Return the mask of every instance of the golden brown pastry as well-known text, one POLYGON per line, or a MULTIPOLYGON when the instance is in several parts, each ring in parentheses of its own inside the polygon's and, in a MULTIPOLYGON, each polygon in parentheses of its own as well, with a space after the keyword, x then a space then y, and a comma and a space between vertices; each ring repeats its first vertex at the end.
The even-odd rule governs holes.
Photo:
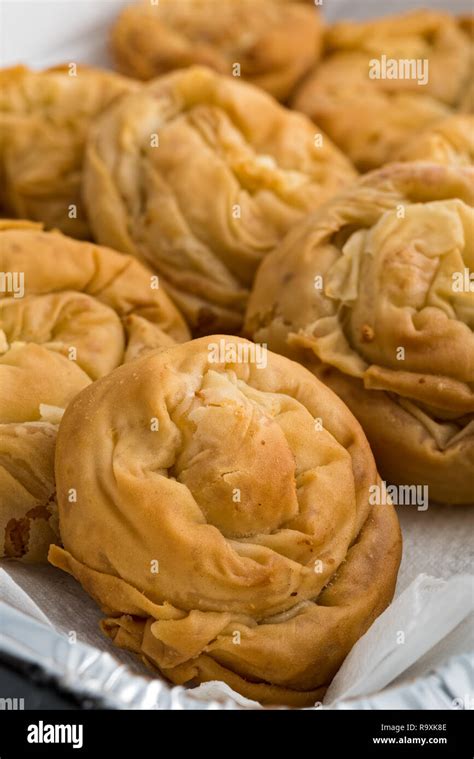
POLYGON ((275 247, 292 225, 356 175, 346 158, 303 116, 287 110, 266 94, 252 86, 198 67, 183 70, 161 77, 134 94, 121 98, 105 112, 91 131, 84 169, 85 196, 91 226, 98 241, 146 261, 165 278, 168 290, 198 334, 218 328, 232 332, 240 329, 248 293, 257 267, 262 258, 275 247))
POLYGON ((239 75, 281 100, 288 96, 299 79, 318 60, 322 45, 322 23, 316 10, 300 3, 291 5, 270 0, 167 0, 160 0, 159 4, 151 4, 149 0, 144 0, 122 10, 112 32, 112 48, 121 72, 140 79, 147 80, 176 69, 196 64, 209 66, 220 73, 232 76, 239 75))
POLYGON ((466 114, 455 114, 435 124, 410 140, 394 157, 398 161, 429 161, 446 164, 453 164, 463 166, 469 166, 474 164, 474 115, 466 114))
POLYGON ((463 14, 457 17, 457 19, 460 27, 469 37, 474 38, 474 14, 463 14))
POLYGON ((461 29, 467 37, 469 41, 470 51, 470 74, 466 89, 460 104, 460 111, 468 113, 474 113, 474 29, 474 14, 458 17, 458 23, 461 29))
POLYGON ((42 221, 50 228, 58 228, 68 235, 87 239, 90 235, 81 197, 81 178, 84 145, 89 122, 119 94, 136 88, 138 84, 112 73, 80 66, 75 68, 71 66, 39 72, 29 70, 22 66, 0 70, 0 205, 6 215, 42 221))
POLYGON ((391 505, 370 506, 370 489, 379 482, 372 454, 360 427, 343 403, 307 370, 281 356, 255 352, 255 345, 241 339, 216 335, 150 354, 117 370, 85 390, 68 406, 59 431, 56 467, 61 536, 65 548, 50 547, 50 563, 74 575, 107 615, 102 628, 118 646, 134 650, 173 682, 192 684, 221 679, 245 696, 269 704, 310 705, 320 698, 350 649, 392 599, 402 545, 397 518, 391 505))
POLYGON ((57 426, 69 401, 91 381, 103 376, 122 363, 144 352, 188 337, 187 328, 178 312, 147 270, 135 260, 110 250, 68 238, 59 233, 44 232, 38 223, 0 221, 0 556, 44 562, 49 544, 57 538, 54 473, 54 451, 57 426))
POLYGON ((362 171, 378 167, 392 158, 393 154, 422 129, 449 115, 451 109, 458 107, 465 96, 471 75, 470 46, 467 37, 458 26, 455 18, 446 13, 423 10, 362 23, 341 22, 328 29, 326 41, 326 55, 322 62, 305 80, 293 98, 293 105, 314 119, 362 171))
POLYGON ((319 377, 338 393, 360 421, 371 444, 381 475, 393 483, 428 486, 431 500, 449 503, 470 503, 474 501, 474 258, 473 235, 474 169, 421 162, 389 165, 367 176, 292 230, 278 250, 266 259, 260 268, 249 304, 245 330, 273 349, 308 363, 319 377))

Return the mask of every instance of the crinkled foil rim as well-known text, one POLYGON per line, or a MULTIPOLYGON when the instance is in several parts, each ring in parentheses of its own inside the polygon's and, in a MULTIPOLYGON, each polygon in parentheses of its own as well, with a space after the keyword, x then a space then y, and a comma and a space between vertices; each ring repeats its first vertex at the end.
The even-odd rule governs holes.
MULTIPOLYGON (((79 641, 73 645, 60 633, 0 601, 0 650, 7 655, 38 666, 64 689, 85 698, 95 699, 105 708, 123 709, 182 710, 234 709, 263 708, 258 706, 247 706, 231 698, 208 699, 180 686, 173 687, 159 679, 149 679, 133 673, 124 665, 116 661, 111 655, 79 641)), ((366 710, 387 709, 410 709, 419 710, 472 708, 474 688, 474 658, 466 654, 452 658, 425 676, 403 685, 388 688, 369 697, 351 699, 317 709, 362 709, 366 710)))

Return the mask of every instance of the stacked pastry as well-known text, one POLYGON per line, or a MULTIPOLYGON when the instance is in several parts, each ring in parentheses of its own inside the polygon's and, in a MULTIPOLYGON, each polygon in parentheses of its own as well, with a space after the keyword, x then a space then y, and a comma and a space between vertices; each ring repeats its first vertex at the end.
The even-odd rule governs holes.
POLYGON ((215 679, 264 704, 309 705, 320 699, 350 649, 392 599, 401 555, 400 527, 384 483, 427 486, 433 502, 474 503, 474 325, 472 19, 424 11, 361 23, 344 22, 327 27, 312 3, 283 0, 162 0, 123 9, 111 31, 111 47, 120 75, 74 64, 38 73, 19 67, 0 72, 0 241, 0 551, 10 559, 49 562, 74 576, 104 610, 103 631, 120 647, 129 649, 173 683, 192 685, 215 679))
POLYGON ((0 225, 0 271, 11 275, 15 288, 12 293, 0 292, 0 501, 1 555, 33 561, 45 561, 49 545, 58 539, 54 457, 57 427, 65 408, 72 398, 91 382, 107 374, 117 366, 146 352, 188 338, 189 334, 181 316, 163 291, 154 286, 153 275, 133 259, 89 243, 77 241, 57 233, 44 232, 39 224, 2 221, 0 225))

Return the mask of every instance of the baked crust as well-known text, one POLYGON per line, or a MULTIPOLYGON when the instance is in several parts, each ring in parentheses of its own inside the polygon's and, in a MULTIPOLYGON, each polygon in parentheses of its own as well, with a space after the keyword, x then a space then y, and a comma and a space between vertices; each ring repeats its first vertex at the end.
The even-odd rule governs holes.
POLYGON ((464 114, 456 114, 437 123, 413 138, 394 157, 396 161, 428 161, 445 164, 450 164, 462 166, 472 166, 474 162, 474 115, 464 114))
POLYGON ((68 402, 87 385, 119 365, 147 351, 188 338, 189 334, 182 318, 163 291, 152 289, 151 273, 135 260, 107 249, 42 230, 41 225, 28 222, 0 220, 0 273, 22 273, 24 292, 16 297, 2 285, 0 295, 0 555, 31 561, 45 561, 49 545, 57 536, 54 473, 54 448, 58 423, 68 402))
POLYGON ((474 79, 472 75, 474 68, 474 14, 467 14, 458 17, 458 24, 460 28, 466 36, 469 42, 470 50, 470 74, 467 87, 460 103, 460 111, 467 113, 474 113, 474 79))
POLYGON ((393 483, 428 485, 431 500, 452 503, 473 502, 474 446, 474 292, 467 276, 473 271, 473 169, 420 162, 392 164, 367 176, 292 230, 279 249, 265 260, 259 271, 248 308, 245 330, 256 340, 306 363, 342 397, 365 428, 382 476, 393 483))
POLYGON ((471 57, 469 40, 457 23, 456 18, 446 13, 422 10, 361 23, 340 22, 331 27, 326 34, 326 54, 322 61, 300 86, 292 101, 294 107, 312 117, 351 159, 361 171, 373 169, 391 160, 393 156, 412 136, 450 114, 452 110, 461 106, 471 82, 471 57), (381 61, 383 55, 386 59, 428 61, 427 83, 418 85, 418 78, 373 78, 369 76, 372 60, 381 61))
POLYGON ((165 278, 168 290, 197 334, 219 329, 234 332, 240 329, 248 293, 257 267, 263 257, 275 247, 295 221, 354 178, 355 173, 349 162, 307 118, 283 108, 274 99, 251 85, 219 75, 208 69, 194 67, 161 77, 134 94, 123 97, 111 106, 91 130, 84 170, 85 199, 92 228, 98 241, 144 260, 165 278))
POLYGON ((44 222, 48 228, 56 228, 73 237, 88 239, 90 234, 81 196, 81 180, 84 145, 90 121, 118 95, 136 88, 137 84, 113 73, 81 66, 74 70, 65 66, 39 72, 19 66, 0 71, 0 205, 4 216, 12 216, 44 222))
POLYGON ((474 14, 462 14, 457 17, 458 23, 460 27, 471 39, 474 38, 474 14))
POLYGON ((200 339, 144 357, 86 388, 68 407, 59 430, 56 463, 61 536, 65 548, 50 547, 50 563, 74 575, 107 615, 102 628, 118 646, 134 650, 174 683, 194 684, 219 678, 246 696, 268 704, 309 705, 319 699, 350 649, 392 599, 401 552, 400 528, 392 505, 370 506, 368 489, 379 482, 371 451, 360 427, 345 405, 307 370, 283 357, 268 353, 265 367, 238 358, 240 350, 255 347, 240 338, 219 335, 200 339), (210 359, 210 350, 223 341, 235 351, 235 356, 210 359), (77 491, 77 503, 69 503, 70 488, 77 491))
POLYGON ((322 46, 322 23, 316 10, 301 4, 277 3, 273 0, 204 0, 161 0, 159 4, 151 5, 148 0, 124 8, 112 30, 112 49, 119 68, 123 73, 145 81, 176 69, 196 65, 206 65, 222 74, 233 75, 235 65, 239 63, 241 76, 281 100, 285 100, 301 77, 318 60, 322 46))

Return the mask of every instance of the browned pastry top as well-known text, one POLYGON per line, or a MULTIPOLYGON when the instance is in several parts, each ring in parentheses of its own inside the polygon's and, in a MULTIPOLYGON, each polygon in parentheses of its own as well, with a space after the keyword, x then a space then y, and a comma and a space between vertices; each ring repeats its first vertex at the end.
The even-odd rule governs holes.
POLYGON ((172 70, 197 64, 208 66, 222 74, 233 75, 237 66, 241 76, 281 100, 285 100, 301 77, 318 58, 322 48, 322 23, 315 9, 302 4, 279 3, 272 0, 161 0, 157 5, 146 0, 126 8, 120 15, 112 31, 112 48, 121 71, 136 78, 147 80, 172 70))
POLYGON ((398 522, 392 505, 370 506, 370 488, 379 482, 371 451, 358 423, 339 399, 304 368, 280 356, 267 353, 263 362, 255 359, 251 342, 216 334, 148 355, 115 371, 82 392, 67 409, 59 431, 56 469, 63 549, 51 547, 50 562, 74 575, 108 615, 102 627, 118 645, 136 651, 174 683, 198 683, 219 678, 246 696, 269 704, 309 705, 319 699, 347 653, 392 598, 401 550, 398 522), (78 494, 74 503, 70 503, 70 488, 78 494))
POLYGON ((293 99, 293 106, 311 116, 347 154, 360 170, 366 171, 384 164, 418 132, 450 114, 451 110, 462 107, 472 78, 471 49, 468 37, 458 26, 456 18, 447 13, 431 11, 415 11, 361 23, 341 22, 336 24, 327 31, 325 57, 298 89, 293 99))
POLYGON ((45 560, 49 543, 58 536, 55 518, 54 449, 57 427, 65 407, 81 389, 121 364, 149 350, 187 339, 189 334, 182 318, 150 271, 131 258, 89 243, 77 241, 58 233, 44 232, 39 224, 0 220, 0 495, 0 555, 35 561, 45 560))

